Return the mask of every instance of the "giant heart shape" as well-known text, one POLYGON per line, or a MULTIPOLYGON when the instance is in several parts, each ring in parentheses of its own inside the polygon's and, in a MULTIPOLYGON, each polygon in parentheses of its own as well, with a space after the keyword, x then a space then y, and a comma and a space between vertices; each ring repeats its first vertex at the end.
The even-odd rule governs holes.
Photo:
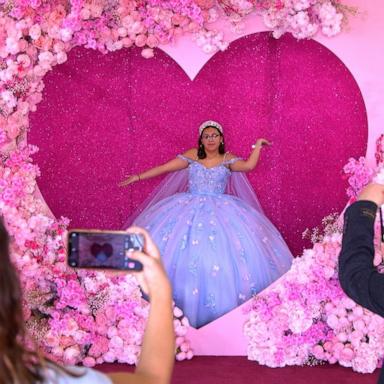
POLYGON ((267 214, 283 234, 294 254, 300 253, 304 244, 300 236, 305 228, 318 225, 326 214, 343 209, 346 201, 345 188, 347 183, 341 177, 341 170, 348 158, 364 155, 367 141, 367 122, 364 103, 356 82, 340 60, 328 50, 315 41, 298 41, 287 35, 276 41, 268 32, 245 37, 231 44, 227 51, 218 53, 206 64, 194 81, 189 80, 181 68, 162 51, 157 51, 155 59, 144 60, 137 49, 123 50, 105 55, 81 48, 72 50, 68 62, 57 67, 46 76, 43 100, 31 118, 30 143, 37 144, 41 150, 35 157, 42 174, 38 183, 46 202, 57 217, 63 215, 71 218, 73 227, 120 228, 130 213, 151 191, 160 179, 149 180, 121 189, 116 185, 127 174, 134 174, 166 161, 196 144, 198 124, 207 119, 217 119, 224 126, 227 149, 240 156, 247 157, 256 138, 265 137, 273 141, 273 147, 263 150, 258 168, 249 177, 267 214))

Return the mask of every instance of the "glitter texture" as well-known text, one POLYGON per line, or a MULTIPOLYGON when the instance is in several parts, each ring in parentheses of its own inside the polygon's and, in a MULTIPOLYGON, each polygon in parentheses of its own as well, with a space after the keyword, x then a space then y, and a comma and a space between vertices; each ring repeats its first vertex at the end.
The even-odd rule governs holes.
POLYGON ((46 76, 43 100, 31 117, 30 143, 39 145, 41 151, 34 157, 42 172, 38 184, 47 203, 56 216, 70 217, 72 227, 103 228, 120 228, 133 209, 148 195, 159 179, 146 180, 123 188, 116 186, 126 175, 138 173, 168 160, 196 145, 199 125, 209 118, 223 125, 227 149, 238 156, 247 157, 257 137, 264 137, 274 142, 272 147, 263 149, 258 168, 248 175, 267 215, 281 232, 294 254, 300 253, 304 244, 301 235, 305 228, 318 225, 323 217, 334 211, 340 211, 346 203, 345 184, 340 171, 349 158, 365 155, 368 133, 365 106, 357 84, 344 64, 326 48, 313 40, 297 41, 287 34, 277 41, 268 33, 259 33, 242 38, 232 43, 227 51, 218 53, 205 65, 195 80, 190 81, 178 64, 158 49, 155 58, 148 60, 141 57, 139 49, 123 50, 105 55, 82 48, 72 49, 67 63, 58 66, 46 76))

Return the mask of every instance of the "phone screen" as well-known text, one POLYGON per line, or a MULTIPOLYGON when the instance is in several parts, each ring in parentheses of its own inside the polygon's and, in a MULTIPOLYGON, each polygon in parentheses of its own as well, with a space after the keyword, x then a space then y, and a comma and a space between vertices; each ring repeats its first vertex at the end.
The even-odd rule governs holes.
POLYGON ((127 255, 128 249, 143 250, 144 239, 142 235, 129 233, 122 231, 101 231, 71 230, 68 235, 68 263, 71 267, 80 268, 101 268, 123 270, 142 270, 142 264, 135 260, 130 259, 127 255))

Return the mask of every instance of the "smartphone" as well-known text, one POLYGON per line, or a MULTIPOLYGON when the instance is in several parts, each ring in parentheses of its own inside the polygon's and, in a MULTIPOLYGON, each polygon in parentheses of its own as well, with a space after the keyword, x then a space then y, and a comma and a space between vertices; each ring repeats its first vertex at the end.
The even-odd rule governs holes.
POLYGON ((142 250, 144 245, 144 238, 141 234, 129 233, 125 231, 114 231, 73 229, 68 232, 68 238, 67 251, 68 255, 67 260, 69 266, 76 268, 94 268, 141 271, 143 267, 140 262, 129 258, 127 255, 127 250, 142 250))

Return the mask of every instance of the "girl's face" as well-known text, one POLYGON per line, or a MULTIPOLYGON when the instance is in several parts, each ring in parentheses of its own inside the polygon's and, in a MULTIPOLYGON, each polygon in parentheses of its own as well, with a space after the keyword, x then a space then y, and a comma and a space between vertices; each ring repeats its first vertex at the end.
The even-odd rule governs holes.
POLYGON ((218 150, 220 144, 222 139, 222 137, 217 129, 213 127, 209 127, 204 129, 201 136, 201 140, 203 145, 206 150, 211 152, 212 151, 218 150))

